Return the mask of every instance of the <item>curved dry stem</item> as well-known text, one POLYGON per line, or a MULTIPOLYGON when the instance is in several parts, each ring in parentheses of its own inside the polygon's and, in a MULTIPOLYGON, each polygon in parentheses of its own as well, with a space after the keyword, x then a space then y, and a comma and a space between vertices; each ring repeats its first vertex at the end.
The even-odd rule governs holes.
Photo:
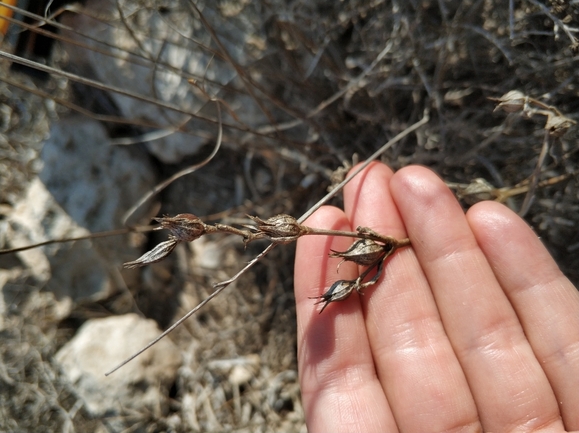
POLYGON ((205 165, 212 160, 220 148, 222 140, 223 132, 221 121, 221 110, 219 101, 216 100, 219 124, 218 135, 214 149, 206 159, 199 163, 186 168, 178 172, 169 178, 157 185, 134 204, 125 214, 123 218, 123 224, 128 225, 129 220, 140 207, 149 200, 176 180, 184 176, 194 172, 205 165))

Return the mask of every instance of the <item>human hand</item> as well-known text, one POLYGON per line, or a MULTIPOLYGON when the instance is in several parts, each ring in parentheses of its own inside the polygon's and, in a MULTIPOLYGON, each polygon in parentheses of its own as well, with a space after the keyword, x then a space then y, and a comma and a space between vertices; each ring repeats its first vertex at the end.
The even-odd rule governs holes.
POLYGON ((339 259, 328 259, 329 249, 345 251, 353 241, 343 237, 303 236, 296 247, 295 284, 298 325, 298 358, 302 398, 309 432, 553 432, 579 430, 579 293, 562 273, 531 229, 514 213, 496 202, 481 202, 465 213, 444 183, 428 169, 415 166, 402 169, 394 175, 386 165, 374 163, 357 176, 344 188, 345 212, 333 207, 322 207, 304 223, 312 227, 348 230, 360 225, 399 239, 409 236, 413 246, 400 249, 388 259, 379 283, 367 289, 362 297, 354 293, 345 301, 331 303, 322 314, 310 297, 319 296, 337 279, 354 279, 358 274, 357 266, 347 261, 336 271, 339 259))

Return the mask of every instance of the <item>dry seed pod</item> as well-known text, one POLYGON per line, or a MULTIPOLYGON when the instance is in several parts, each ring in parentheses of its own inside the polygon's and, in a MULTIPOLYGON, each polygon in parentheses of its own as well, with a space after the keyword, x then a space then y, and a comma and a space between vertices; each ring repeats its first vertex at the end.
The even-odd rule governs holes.
POLYGON ((123 264, 123 267, 131 269, 148 265, 162 260, 170 254, 174 249, 179 242, 176 238, 171 237, 168 241, 165 241, 159 244, 152 250, 146 253, 139 258, 134 261, 128 262, 123 264))
POLYGON ((248 217, 256 223, 257 227, 255 227, 257 236, 262 235, 267 238, 280 243, 289 243, 297 240, 299 237, 308 232, 308 229, 304 226, 300 225, 294 217, 286 214, 280 214, 265 220, 263 220, 258 217, 248 215, 248 217))
POLYGON ((334 282, 330 288, 323 294, 321 296, 312 298, 313 299, 321 299, 315 304, 325 303, 321 309, 320 315, 326 307, 332 302, 346 300, 356 287, 357 290, 357 281, 347 280, 339 280, 334 282))
POLYGON ((359 239, 352 244, 348 250, 342 252, 331 250, 332 252, 329 257, 334 258, 339 257, 344 259, 344 261, 351 261, 359 265, 368 266, 376 262, 381 255, 385 253, 384 246, 370 239, 359 239))
POLYGON ((512 90, 497 99, 492 99, 499 102, 494 111, 501 109, 509 113, 515 112, 523 110, 528 101, 528 97, 520 91, 516 90, 512 90))
POLYGON ((153 218, 161 224, 161 228, 168 229, 176 240, 180 242, 190 242, 195 240, 204 235, 207 231, 207 227, 199 218, 192 214, 183 213, 185 214, 179 214, 174 217, 169 217, 153 218))
POLYGON ((544 129, 548 130, 550 135, 557 137, 559 137, 565 134, 569 128, 577 123, 573 120, 561 115, 548 115, 546 124, 544 129))

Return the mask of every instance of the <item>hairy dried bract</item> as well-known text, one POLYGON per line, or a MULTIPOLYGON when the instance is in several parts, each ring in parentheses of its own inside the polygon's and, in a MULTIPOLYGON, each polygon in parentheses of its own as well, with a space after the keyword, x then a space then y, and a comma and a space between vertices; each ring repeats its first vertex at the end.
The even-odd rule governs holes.
POLYGON ((340 301, 344 300, 349 297, 358 284, 356 280, 339 280, 334 282, 326 292, 320 296, 314 299, 321 299, 315 304, 324 303, 323 307, 320 309, 320 315, 324 310, 331 302, 340 301))
POLYGON ((130 269, 144 266, 161 261, 169 255, 174 249, 179 242, 176 238, 171 237, 170 239, 159 244, 152 250, 144 254, 139 258, 133 261, 125 263, 123 266, 130 269))
POLYGON ((248 215, 256 224, 256 235, 261 236, 279 243, 289 243, 297 240, 301 236, 308 232, 308 228, 299 224, 295 218, 286 214, 280 214, 265 220, 263 220, 258 217, 248 215))
POLYGON ((179 242, 190 242, 195 240, 204 235, 207 231, 207 226, 196 216, 192 214, 185 213, 179 214, 174 217, 167 217, 153 218, 161 224, 161 227, 170 231, 172 236, 179 242))
POLYGON ((360 239, 353 243, 348 250, 341 252, 332 250, 332 252, 328 257, 335 258, 337 257, 342 258, 346 261, 351 261, 359 265, 368 266, 376 262, 385 252, 384 246, 370 239, 360 239))

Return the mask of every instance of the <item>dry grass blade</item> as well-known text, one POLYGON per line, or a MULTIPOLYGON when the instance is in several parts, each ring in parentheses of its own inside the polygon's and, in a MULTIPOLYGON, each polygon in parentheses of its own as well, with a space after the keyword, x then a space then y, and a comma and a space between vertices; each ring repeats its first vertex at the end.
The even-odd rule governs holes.
POLYGON ((54 239, 21 247, 5 249, 0 250, 0 255, 5 254, 11 254, 53 244, 71 242, 83 240, 87 240, 114 236, 125 235, 132 232, 139 232, 144 233, 152 230, 155 228, 145 226, 141 227, 126 228, 94 233, 88 235, 68 238, 64 239, 54 239))
POLYGON ((109 85, 71 73, 47 66, 0 50, 0 56, 12 61, 31 68, 37 70, 63 77, 79 83, 99 89, 109 91, 132 98, 180 113, 199 118, 205 121, 218 123, 217 120, 201 117, 197 114, 170 103, 159 100, 124 89, 115 86, 109 85))

